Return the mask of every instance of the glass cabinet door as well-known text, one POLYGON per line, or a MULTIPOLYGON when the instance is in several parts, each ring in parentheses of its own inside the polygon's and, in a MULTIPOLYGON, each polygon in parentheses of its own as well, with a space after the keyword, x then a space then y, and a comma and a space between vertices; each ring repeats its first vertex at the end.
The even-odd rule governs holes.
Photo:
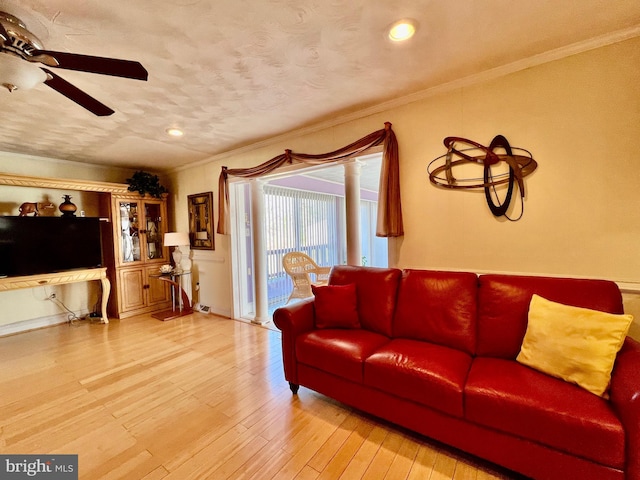
POLYGON ((146 223, 144 240, 145 238, 146 254, 148 259, 163 259, 163 235, 165 230, 162 215, 161 205, 157 203, 145 203, 145 221, 146 223))
POLYGON ((119 209, 120 241, 121 248, 120 251, 120 262, 125 263, 137 261, 141 260, 141 251, 139 231, 139 207, 137 202, 119 201, 119 209))

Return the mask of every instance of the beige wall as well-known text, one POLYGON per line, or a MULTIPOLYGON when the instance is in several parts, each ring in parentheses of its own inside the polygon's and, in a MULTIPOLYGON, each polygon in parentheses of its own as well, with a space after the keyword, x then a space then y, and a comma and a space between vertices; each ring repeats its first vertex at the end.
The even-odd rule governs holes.
POLYGON ((129 169, 108 167, 82 163, 47 157, 41 157, 29 155, 22 155, 0 151, 0 172, 21 175, 60 178, 68 178, 119 183, 125 183, 126 179, 132 175, 135 170, 129 169))
POLYGON ((399 262, 404 266, 423 266, 603 277, 626 282, 640 280, 640 223, 638 219, 640 203, 637 153, 640 149, 640 93, 638 71, 640 43, 636 40, 575 56, 524 71, 480 85, 459 90, 424 103, 400 109, 392 120, 397 131, 402 157, 402 193, 408 204, 406 210, 406 235, 399 251, 399 262), (530 150, 539 163, 539 169, 525 180, 528 191, 523 220, 513 223, 493 218, 485 203, 481 192, 453 192, 432 187, 426 182, 424 172, 427 161, 444 153, 442 138, 449 135, 463 136, 486 144, 500 132, 513 144, 530 150))
MULTIPOLYGON (((239 167, 256 165, 291 147, 294 151, 316 153, 333 150, 383 126, 383 122, 391 121, 399 142, 402 197, 406 236, 391 242, 391 258, 398 267, 428 268, 608 278, 622 283, 626 309, 640 319, 640 163, 640 39, 635 39, 593 50, 478 84, 457 89, 318 132, 297 137, 178 172, 172 177, 179 196, 175 197, 177 226, 187 228, 186 195, 211 190, 217 195, 217 180, 221 165, 239 167), (526 179, 527 194, 523 219, 515 223, 492 217, 481 192, 466 192, 435 188, 429 182, 426 170, 428 162, 444 153, 443 137, 462 136, 487 145, 496 134, 504 134, 512 145, 530 150, 539 164, 538 170, 526 179)), ((229 238, 216 235, 216 251, 198 255, 204 260, 195 262, 207 280, 207 296, 214 312, 227 313, 232 309, 229 238)), ((640 338, 639 320, 632 326, 633 337, 640 338)))

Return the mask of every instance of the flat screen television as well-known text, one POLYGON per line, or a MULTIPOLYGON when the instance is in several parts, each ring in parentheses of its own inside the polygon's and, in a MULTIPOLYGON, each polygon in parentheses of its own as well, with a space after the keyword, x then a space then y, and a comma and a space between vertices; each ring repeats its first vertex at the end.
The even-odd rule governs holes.
POLYGON ((0 276, 20 276, 61 272, 70 270, 102 267, 102 253, 100 219, 92 217, 45 217, 41 216, 29 217, 5 216, 0 218, 0 276))

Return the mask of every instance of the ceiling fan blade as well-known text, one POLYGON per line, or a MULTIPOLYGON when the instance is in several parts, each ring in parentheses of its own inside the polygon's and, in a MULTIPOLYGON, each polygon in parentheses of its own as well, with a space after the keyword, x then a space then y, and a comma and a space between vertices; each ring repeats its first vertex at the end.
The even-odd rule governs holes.
POLYGON ((144 67, 138 62, 111 58, 91 56, 70 53, 45 50, 33 50, 32 57, 28 60, 42 62, 48 66, 66 69, 114 76, 147 81, 148 77, 148 73, 144 67))
POLYGON ((114 111, 94 98, 84 92, 65 80, 48 70, 43 68, 42 70, 47 74, 48 78, 44 83, 51 88, 55 90, 81 106, 98 116, 108 116, 114 113, 114 111))

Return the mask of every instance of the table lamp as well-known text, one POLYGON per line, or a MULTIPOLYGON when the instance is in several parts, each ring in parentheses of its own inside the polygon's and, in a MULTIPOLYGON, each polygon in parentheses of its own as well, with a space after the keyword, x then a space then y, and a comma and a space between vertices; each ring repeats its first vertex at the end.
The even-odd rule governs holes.
MULTIPOLYGON (((189 236, 187 233, 179 232, 167 232, 164 236, 164 245, 168 247, 175 247, 173 254, 172 253, 176 269, 183 270, 182 260, 183 254, 181 250, 180 251, 180 246, 186 246, 190 245, 189 236)), ((190 270, 190 265, 188 266, 187 270, 190 270)), ((191 263, 189 259, 189 263, 191 263)))

